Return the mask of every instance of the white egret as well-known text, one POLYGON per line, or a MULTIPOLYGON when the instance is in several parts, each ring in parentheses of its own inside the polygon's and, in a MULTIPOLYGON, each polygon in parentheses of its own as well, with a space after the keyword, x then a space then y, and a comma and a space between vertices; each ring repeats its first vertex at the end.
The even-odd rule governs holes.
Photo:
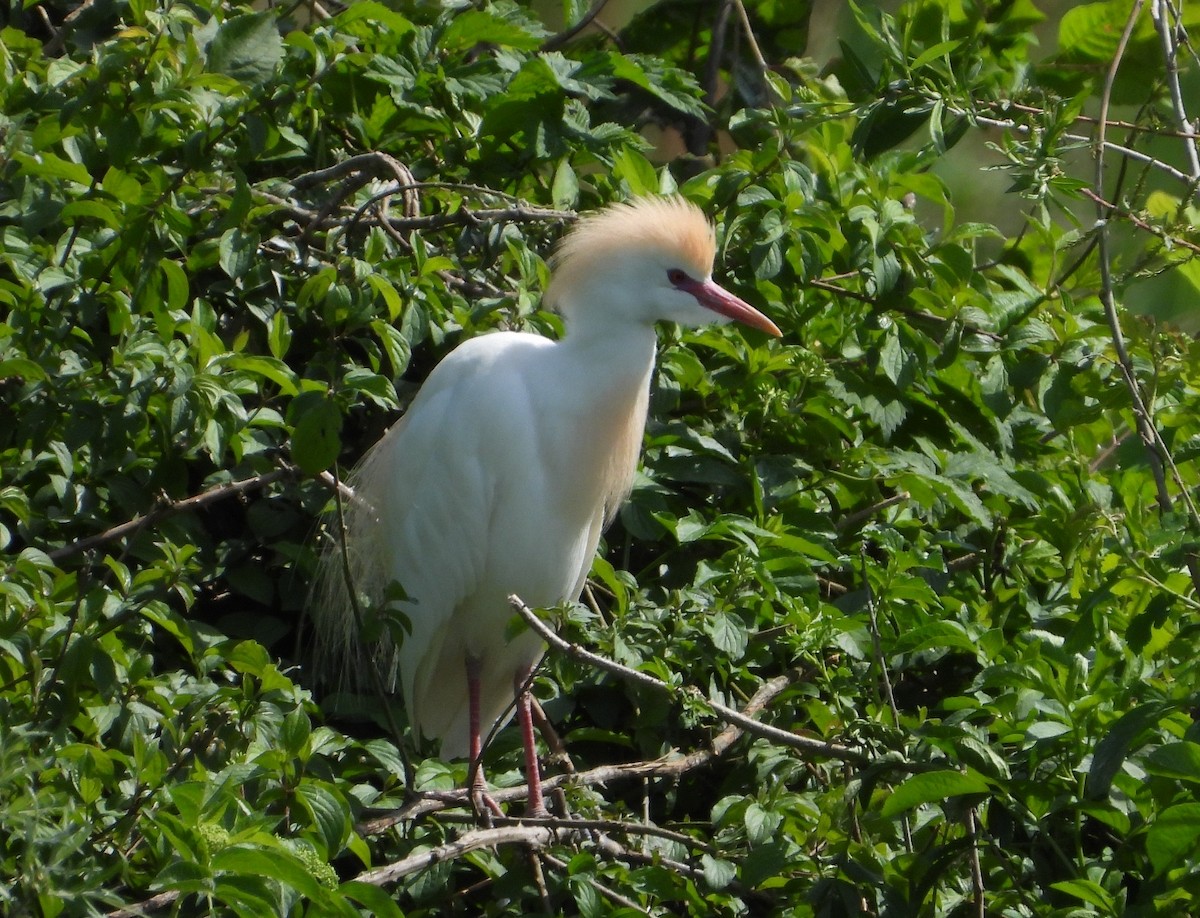
POLYGON ((517 692, 516 711, 525 748, 529 815, 544 815, 528 692, 521 689, 545 648, 529 631, 506 642, 510 594, 517 594, 533 607, 549 607, 579 597, 603 530, 629 491, 641 447, 656 345, 655 322, 670 321, 689 326, 734 320, 776 336, 781 332, 770 319, 712 281, 715 233, 699 209, 680 197, 655 197, 611 206, 581 219, 558 247, 546 301, 563 315, 566 335, 558 341, 527 333, 500 332, 474 337, 459 346, 432 371, 405 414, 371 450, 349 480, 357 497, 346 506, 346 535, 354 588, 378 601, 391 581, 399 582, 407 598, 398 604, 412 628, 397 644, 386 637, 364 648, 346 590, 340 546, 327 549, 315 612, 318 654, 334 678, 361 676, 364 666, 379 666, 390 689, 398 682, 413 731, 440 742, 441 757, 479 756, 481 733, 492 728, 517 692))

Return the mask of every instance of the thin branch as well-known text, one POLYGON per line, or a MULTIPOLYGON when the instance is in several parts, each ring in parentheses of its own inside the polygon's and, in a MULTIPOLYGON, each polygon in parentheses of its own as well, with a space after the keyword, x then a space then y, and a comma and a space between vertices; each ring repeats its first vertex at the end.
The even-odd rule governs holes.
POLYGON ((1168 233, 1161 228, 1148 223, 1127 209, 1108 201, 1091 188, 1081 188, 1080 192, 1101 208, 1111 213, 1126 219, 1137 227, 1155 236, 1171 246, 1187 249, 1200 256, 1200 244, 1194 243, 1189 240, 1168 233))
MULTIPOLYGON (((1168 513, 1173 503, 1165 479, 1164 465, 1171 462, 1169 452, 1163 444, 1145 401, 1134 367, 1126 346, 1117 311, 1111 267, 1107 222, 1111 211, 1107 205, 1097 203, 1098 258, 1101 277, 1100 296, 1121 371, 1129 391, 1139 433, 1145 445, 1155 479, 1158 501, 1161 510, 1168 513)), ((1145 0, 1135 0, 1112 63, 1107 74, 1102 94, 1096 148, 1095 192, 1097 196, 1103 193, 1105 160, 1103 155, 1105 126, 1115 79, 1127 45, 1145 0)), ((1200 528, 1200 518, 1185 487, 1180 489, 1188 508, 1193 524, 1200 528)))
MULTIPOLYGON (((586 879, 590 886, 607 899, 624 908, 651 917, 651 912, 639 905, 633 900, 617 892, 606 885, 599 882, 594 875, 586 875, 586 879)), ((565 862, 544 851, 541 856, 565 876, 569 871, 569 865, 565 862)))
MULTIPOLYGON (((1155 157, 1132 148, 1102 139, 1098 145, 1104 152, 1117 153, 1129 159, 1142 163, 1165 173, 1176 180, 1190 184, 1190 178, 1186 173, 1155 157)), ((1012 131, 1024 135, 1030 134, 1033 129, 1013 119, 998 119, 984 116, 948 105, 947 111, 957 116, 966 117, 981 125, 1012 131)), ((1083 135, 1071 133, 1063 133, 1062 138, 1082 144, 1087 144, 1091 142, 1089 138, 1083 135)))
POLYGON ((902 491, 897 494, 847 515, 836 521, 835 529, 840 532, 853 527, 860 523, 874 516, 878 513, 893 506, 907 502, 910 498, 910 492, 902 491))
MULTIPOLYGON (((1166 0, 1151 0, 1151 15, 1159 35, 1163 49, 1166 77, 1175 116, 1182 133, 1189 135, 1184 142, 1185 153, 1188 159, 1193 184, 1200 183, 1200 150, 1196 144, 1195 125, 1188 116, 1179 79, 1178 50, 1174 25, 1171 21, 1174 10, 1166 0)), ((1199 184, 1193 193, 1200 193, 1199 184)))
POLYGON ((558 833, 551 829, 539 826, 514 825, 467 832, 455 840, 403 858, 390 864, 362 873, 355 877, 356 881, 378 886, 386 886, 404 877, 428 868, 434 865, 459 858, 472 851, 506 845, 519 844, 535 851, 543 849, 552 843, 558 833))
POLYGON ((509 599, 510 604, 534 631, 553 648, 587 664, 645 688, 672 695, 682 691, 693 696, 696 700, 710 707, 716 715, 727 723, 736 725, 752 735, 808 753, 862 763, 868 760, 864 753, 844 746, 806 737, 765 724, 734 709, 706 698, 696 687, 687 687, 681 690, 645 673, 629 668, 562 639, 554 632, 517 596, 511 595, 509 599))
POLYGON ((979 853, 979 846, 977 810, 974 806, 967 810, 966 816, 969 842, 969 859, 976 918, 986 918, 987 911, 986 904, 986 891, 979 853))
POLYGON ((769 66, 755 38, 748 13, 742 0, 733 0, 739 18, 743 33, 758 68, 765 81, 769 70, 769 66))
POLYGON ((196 509, 205 505, 263 488, 283 478, 292 476, 295 472, 289 468, 282 468, 243 480, 222 483, 198 494, 175 501, 163 502, 147 513, 97 534, 82 539, 46 553, 51 561, 58 562, 75 555, 131 535, 144 527, 181 512, 196 509))
MULTIPOLYGON (((1169 137, 1196 138, 1200 136, 1194 132, 1183 132, 1175 130, 1154 130, 1133 122, 1116 119, 1109 119, 1108 126, 1112 128, 1124 129, 1147 133, 1160 137, 1169 137)), ((1045 109, 1005 99, 988 103, 989 107, 996 109, 1012 110, 1034 115, 1045 115, 1045 109)), ((1080 113, 1073 116, 1072 120, 1076 123, 1095 125, 1099 122, 1095 117, 1080 113)))
MULTIPOLYGON (((588 12, 581 17, 579 21, 565 30, 547 39, 539 49, 543 52, 557 50, 567 44, 589 26, 603 10, 607 4, 609 0, 596 0, 588 12)), ((597 23, 598 28, 601 23, 597 23)))

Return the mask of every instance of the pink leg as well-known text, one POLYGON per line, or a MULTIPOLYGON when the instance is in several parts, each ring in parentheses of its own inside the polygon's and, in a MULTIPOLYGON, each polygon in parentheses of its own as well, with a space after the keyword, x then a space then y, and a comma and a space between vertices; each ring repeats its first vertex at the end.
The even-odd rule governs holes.
POLYGON ((468 656, 465 661, 468 686, 469 750, 470 763, 469 770, 470 781, 469 792, 478 815, 484 812, 483 806, 496 815, 503 815, 498 804, 488 795, 481 762, 482 746, 480 717, 481 705, 481 692, 480 681, 481 663, 478 658, 468 656))
POLYGON ((532 714, 532 698, 524 686, 532 669, 525 669, 517 673, 514 682, 517 695, 517 715, 521 732, 525 755, 525 766, 528 789, 528 798, 525 816, 532 818, 547 818, 549 814, 544 804, 532 714))

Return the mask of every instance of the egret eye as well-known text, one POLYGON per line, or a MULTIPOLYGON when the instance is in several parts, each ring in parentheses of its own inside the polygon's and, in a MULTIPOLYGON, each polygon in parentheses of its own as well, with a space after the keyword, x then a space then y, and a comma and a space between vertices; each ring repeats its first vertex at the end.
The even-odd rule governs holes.
POLYGON ((670 269, 667 273, 667 278, 670 283, 675 286, 679 286, 688 280, 688 275, 683 271, 679 269, 670 269))

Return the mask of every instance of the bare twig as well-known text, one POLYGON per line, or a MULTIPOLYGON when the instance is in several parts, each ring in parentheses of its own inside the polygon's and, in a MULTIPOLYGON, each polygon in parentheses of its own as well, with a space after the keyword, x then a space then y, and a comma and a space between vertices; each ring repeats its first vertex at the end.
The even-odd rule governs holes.
MULTIPOLYGON (((851 748, 806 737, 765 724, 734 709, 706 698, 694 687, 683 689, 698 701, 709 706, 718 717, 727 723, 736 725, 752 735, 808 753, 844 760, 863 762, 867 761, 866 754, 851 748)), ((650 675, 630 668, 564 640, 549 628, 537 616, 518 596, 509 596, 510 604, 534 631, 553 648, 587 664, 645 688, 673 695, 680 690, 650 675)))
POLYGON ((413 854, 387 865, 362 873, 355 877, 356 881, 378 886, 386 886, 404 877, 443 862, 456 859, 472 851, 514 844, 519 844, 535 851, 543 849, 554 841, 556 834, 552 829, 539 826, 514 825, 470 831, 451 842, 413 854))
MULTIPOLYGON (((1120 368, 1129 390, 1137 427, 1146 449, 1156 484, 1158 501, 1161 511, 1168 512, 1172 507, 1172 499, 1166 483, 1165 466, 1171 467, 1193 524, 1200 529, 1200 517, 1163 441, 1154 423, 1126 346, 1117 311, 1111 268, 1107 223, 1110 212, 1109 205, 1097 203, 1098 258, 1101 277, 1100 299, 1103 305, 1120 368)), ((1096 165, 1094 187, 1097 196, 1102 194, 1104 186, 1104 135, 1114 82, 1126 47, 1145 0, 1135 0, 1112 63, 1107 74, 1101 98, 1098 133, 1096 140, 1096 165)))
POLYGON ((1177 13, 1167 0, 1151 0, 1151 15, 1156 27, 1163 49, 1166 77, 1174 111, 1181 133, 1185 138, 1184 145, 1194 187, 1193 194, 1200 193, 1200 150, 1197 145, 1195 124, 1188 117, 1179 78, 1178 51, 1176 36, 1177 13))
POLYGON ((1174 247, 1186 249, 1200 255, 1200 244, 1194 243, 1189 240, 1167 233, 1161 228, 1148 223, 1129 210, 1107 200, 1091 188, 1083 188, 1079 191, 1099 207, 1125 219, 1137 227, 1155 236, 1174 247))
POLYGON ((544 52, 557 50, 567 44, 592 24, 607 5, 608 0, 595 0, 591 8, 573 25, 563 31, 552 36, 543 43, 540 50, 544 52))
POLYGON ((766 76, 769 71, 769 67, 753 33, 752 26, 746 9, 743 0, 733 0, 739 18, 743 33, 757 66, 765 81, 766 76))
MULTIPOLYGON (((1193 132, 1182 132, 1177 130, 1149 129, 1145 126, 1128 121, 1109 118, 1108 127, 1114 128, 1132 130, 1164 137, 1189 137, 1196 138, 1200 136, 1193 132)), ((991 108, 999 110, 1010 110, 1035 115, 1045 115, 1045 110, 1035 106, 1006 99, 988 103, 991 108)), ((1076 123, 1096 125, 1098 121, 1095 117, 1080 113, 1073 116, 1072 121, 1076 123)))
POLYGON ((853 527, 859 523, 872 517, 878 513, 893 506, 907 502, 910 498, 909 492, 904 491, 864 508, 849 514, 836 521, 835 529, 840 532, 853 527))
MULTIPOLYGON (((1102 139, 1097 146, 1105 152, 1117 153, 1129 159, 1142 163, 1160 171, 1181 182, 1190 183, 1190 178, 1187 174, 1158 158, 1126 146, 1102 139)), ((979 125, 1013 131, 1019 134, 1028 135, 1033 131, 1029 126, 1012 119, 996 119, 952 106, 947 106, 947 111, 955 115, 969 118, 979 125)), ((1089 138, 1083 135, 1065 132, 1061 135, 1064 139, 1083 144, 1091 143, 1089 138)))
POLYGON ((293 470, 284 467, 247 479, 219 484, 203 492, 175 501, 164 502, 147 513, 97 534, 90 536, 48 552, 47 556, 56 563, 72 556, 128 536, 147 526, 178 513, 199 508, 205 505, 260 489, 293 474, 293 470))
MULTIPOLYGON (((601 883, 592 875, 586 875, 586 881, 600 894, 614 903, 626 909, 648 916, 653 914, 639 905, 633 900, 617 892, 610 887, 601 883)), ((540 855, 549 863, 565 875, 570 865, 548 853, 540 855)))

